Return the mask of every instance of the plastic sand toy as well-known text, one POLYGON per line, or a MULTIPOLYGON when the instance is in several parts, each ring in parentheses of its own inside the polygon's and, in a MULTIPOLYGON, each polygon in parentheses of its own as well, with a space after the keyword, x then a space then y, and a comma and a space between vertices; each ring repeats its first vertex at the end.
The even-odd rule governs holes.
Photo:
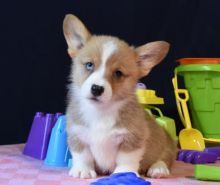
POLYGON ((220 181, 220 167, 215 166, 201 165, 195 165, 194 171, 195 169, 195 175, 196 179, 201 180, 217 181, 220 181))
MULTIPOLYGON (((178 89, 177 80, 177 76, 183 76, 186 89, 181 89, 187 91, 189 95, 189 106, 192 118, 192 126, 200 131, 204 137, 203 138, 204 142, 220 143, 220 126, 219 122, 220 118, 220 58, 186 58, 177 60, 182 64, 175 69, 175 76, 174 78, 176 82, 176 89, 178 89)), ((184 125, 185 125, 185 121, 181 118, 184 125)), ((178 106, 178 111, 180 108, 178 106)), ((179 116, 182 117, 182 115, 179 116)))
POLYGON ((103 178, 100 179, 95 182, 93 182, 89 185, 151 185, 151 183, 141 178, 137 177, 135 173, 129 172, 127 173, 120 173, 112 174, 111 176, 103 178))

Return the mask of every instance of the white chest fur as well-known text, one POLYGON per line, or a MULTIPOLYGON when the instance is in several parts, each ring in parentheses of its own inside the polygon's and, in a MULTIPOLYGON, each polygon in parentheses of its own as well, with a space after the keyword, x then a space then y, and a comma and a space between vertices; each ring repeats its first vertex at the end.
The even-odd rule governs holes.
POLYGON ((120 135, 120 130, 112 129, 113 130, 105 129, 98 129, 97 132, 95 131, 90 132, 91 139, 89 143, 90 149, 97 164, 102 170, 113 171, 115 166, 116 156, 118 152, 118 147, 121 142, 122 142, 123 136, 122 131, 120 135))
POLYGON ((94 126, 86 127, 88 126, 74 126, 73 128, 79 137, 80 140, 85 143, 89 147, 94 159, 95 159, 96 164, 104 171, 113 171, 115 167, 115 163, 119 145, 122 141, 124 136, 127 132, 127 130, 125 129, 121 129, 113 128, 108 126, 107 123, 102 121, 103 122, 99 122, 94 123, 94 126))
POLYGON ((73 128, 79 137, 80 140, 87 144, 96 162, 96 163, 99 167, 100 168, 105 171, 113 171, 115 167, 115 163, 119 145, 122 141, 124 136, 127 132, 127 129, 123 128, 115 128, 116 121, 117 119, 117 115, 114 111, 110 113, 105 112, 99 113, 95 111, 91 111, 86 114, 84 114, 84 118, 87 125, 85 126, 82 125, 78 126, 74 125, 73 128))

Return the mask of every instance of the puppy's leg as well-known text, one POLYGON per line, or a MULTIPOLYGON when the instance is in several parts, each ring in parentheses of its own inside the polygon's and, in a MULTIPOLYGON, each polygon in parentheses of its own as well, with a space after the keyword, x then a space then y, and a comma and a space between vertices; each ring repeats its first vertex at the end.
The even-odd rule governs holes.
POLYGON ((70 176, 82 178, 94 178, 96 177, 96 173, 94 167, 94 160, 92 156, 91 152, 88 147, 84 147, 83 151, 79 152, 70 151, 73 157, 73 167, 70 169, 69 174, 70 176))
POLYGON ((133 151, 128 151, 130 152, 124 151, 119 151, 119 152, 116 159, 116 167, 113 173, 126 172, 133 172, 137 174, 139 176, 138 172, 139 168, 140 162, 142 159, 143 154, 144 152, 143 148, 138 148, 140 149, 136 149, 133 151))
MULTIPOLYGON (((71 111, 71 107, 69 107, 69 110, 66 115, 67 117, 67 131, 68 135, 67 140, 70 152, 71 152, 73 164, 71 169, 69 171, 69 175, 74 177, 85 178, 92 178, 96 177, 95 166, 95 164, 93 156, 88 145, 86 145, 80 137, 81 135, 78 133, 84 133, 84 127, 78 124, 72 124, 75 122, 73 118, 72 117, 71 111)), ((84 138, 83 135, 82 138, 84 138)))
POLYGON ((175 160, 176 154, 176 149, 174 144, 173 147, 168 148, 164 150, 162 154, 160 159, 158 161, 151 165, 147 173, 147 176, 154 178, 157 178, 166 177, 170 174, 170 170, 169 170, 171 166, 173 161, 175 160))

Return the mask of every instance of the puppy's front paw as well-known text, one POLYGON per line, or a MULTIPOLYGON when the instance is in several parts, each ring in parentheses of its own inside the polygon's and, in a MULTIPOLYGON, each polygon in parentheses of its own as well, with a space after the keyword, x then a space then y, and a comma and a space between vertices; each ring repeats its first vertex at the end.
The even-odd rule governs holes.
POLYGON ((95 170, 86 166, 82 166, 78 167, 72 167, 69 172, 69 176, 72 176, 78 178, 95 178, 97 176, 95 170))
POLYGON ((166 164, 162 161, 159 161, 155 163, 149 168, 147 175, 148 176, 152 178, 158 178, 167 177, 170 173, 168 168, 166 164))

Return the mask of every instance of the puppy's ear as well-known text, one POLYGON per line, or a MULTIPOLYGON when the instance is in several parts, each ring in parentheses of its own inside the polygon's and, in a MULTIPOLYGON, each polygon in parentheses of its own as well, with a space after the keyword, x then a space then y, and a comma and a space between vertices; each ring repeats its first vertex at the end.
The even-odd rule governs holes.
POLYGON ((75 16, 71 14, 67 14, 64 19, 63 24, 63 30, 64 34, 68 47, 68 52, 71 57, 75 57, 75 56, 80 49, 84 46, 87 41, 91 36, 91 35, 87 29, 81 21, 75 16))
POLYGON ((147 75, 155 65, 156 65, 165 57, 168 52, 170 44, 164 41, 154 41, 156 42, 151 42, 144 45, 136 48, 136 52, 137 52, 139 57, 138 64, 138 65, 140 69, 140 78, 141 78, 147 75))

